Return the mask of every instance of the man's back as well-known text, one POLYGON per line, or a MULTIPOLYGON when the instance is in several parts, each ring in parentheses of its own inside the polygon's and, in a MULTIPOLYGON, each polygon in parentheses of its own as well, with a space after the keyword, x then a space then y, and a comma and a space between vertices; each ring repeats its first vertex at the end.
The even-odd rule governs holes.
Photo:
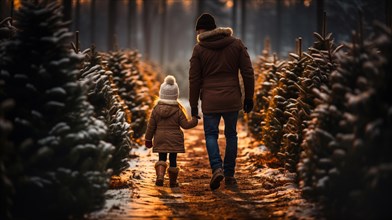
POLYGON ((241 69, 241 74, 244 80, 245 90, 245 96, 253 97, 254 79, 253 70, 250 59, 245 47, 239 39, 232 37, 232 29, 228 28, 216 28, 216 29, 202 33, 198 35, 198 43, 194 48, 193 54, 191 59, 190 76, 190 98, 191 106, 196 105, 199 95, 202 102, 202 107, 203 113, 225 112, 236 111, 240 110, 242 106, 241 99, 241 92, 238 75, 238 70, 241 69))

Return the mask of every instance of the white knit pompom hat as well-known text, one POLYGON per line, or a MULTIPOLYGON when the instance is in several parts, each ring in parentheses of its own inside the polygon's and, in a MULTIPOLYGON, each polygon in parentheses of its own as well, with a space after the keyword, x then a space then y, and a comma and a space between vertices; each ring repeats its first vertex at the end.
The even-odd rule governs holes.
POLYGON ((166 76, 163 83, 161 84, 159 93, 159 97, 160 99, 171 100, 177 100, 179 95, 179 89, 174 76, 170 75, 169 75, 167 76, 166 76))

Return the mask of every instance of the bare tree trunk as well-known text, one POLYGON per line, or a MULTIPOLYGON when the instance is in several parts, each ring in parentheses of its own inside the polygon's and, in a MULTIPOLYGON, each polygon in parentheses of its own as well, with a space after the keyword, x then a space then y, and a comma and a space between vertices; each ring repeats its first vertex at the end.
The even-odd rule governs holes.
MULTIPOLYGON (((204 14, 205 6, 205 1, 201 0, 200 0, 198 1, 197 2, 197 12, 196 17, 194 21, 194 24, 196 24, 197 19, 203 12, 204 14)), ((193 42, 196 43, 196 38, 194 38, 193 42)), ((193 30, 195 30, 194 28, 193 30)))
POLYGON ((0 12, 1 18, 0 16, 0 21, 9 16, 9 11, 10 13, 8 2, 7 0, 0 0, 0 12))
POLYGON ((128 11, 127 30, 127 47, 130 48, 134 45, 134 33, 132 32, 136 32, 136 4, 135 0, 129 0, 128 5, 128 11))
MULTIPOLYGON (((177 44, 173 44, 172 37, 173 37, 173 33, 176 31, 174 25, 168 25, 167 28, 167 33, 168 37, 165 42, 170 49, 167 50, 165 59, 168 64, 172 63, 176 58, 175 55, 175 50, 177 50, 177 44)), ((167 23, 170 24, 176 22, 176 18, 178 20, 176 17, 172 16, 167 16, 167 23)), ((173 8, 168 9, 168 14, 172 14, 173 12, 173 8)))
MULTIPOLYGON (((264 19, 259 19, 261 18, 257 16, 257 18, 252 21, 256 24, 258 25, 255 25, 256 30, 255 31, 254 44, 253 49, 254 47, 254 53, 257 54, 262 54, 263 46, 263 39, 262 35, 264 30, 262 29, 265 27, 264 24, 264 19)), ((261 14, 261 9, 259 8, 257 13, 260 14, 261 14)))
POLYGON ((276 37, 275 35, 276 41, 276 52, 280 57, 281 41, 281 29, 282 21, 281 23, 282 13, 282 1, 278 0, 277 3, 277 7, 276 9, 277 13, 276 30, 276 37))
POLYGON ((386 10, 386 25, 390 28, 392 28, 392 4, 390 0, 385 0, 386 10))
POLYGON ((232 27, 235 32, 237 29, 237 10, 238 0, 233 0, 232 16, 232 27))
POLYGON ((166 39, 165 35, 166 31, 166 16, 167 4, 166 0, 161 0, 161 13, 160 38, 160 62, 161 66, 164 66, 165 56, 165 51, 166 39))
POLYGON ((108 8, 109 12, 108 19, 108 35, 107 40, 108 38, 107 44, 108 50, 110 50, 117 49, 116 40, 116 11, 117 1, 108 1, 108 8))
MULTIPOLYGON (((9 17, 13 18, 14 8, 14 0, 8 0, 8 3, 9 1, 9 9, 7 6, 6 10, 10 9, 9 10, 8 13, 9 11, 9 17)), ((7 1, 7 0, 4 0, 6 1, 7 1)))
POLYGON ((144 57, 147 59, 145 60, 149 60, 151 55, 151 18, 150 14, 151 10, 151 5, 147 4, 151 1, 145 0, 143 2, 143 21, 142 19, 143 25, 144 43, 145 43, 144 46, 145 51, 144 52, 144 57))
POLYGON ((246 42, 246 21, 247 23, 246 19, 247 15, 246 17, 246 0, 242 0, 241 3, 241 35, 242 41, 246 42))
POLYGON ((77 31, 80 29, 80 0, 77 0, 76 3, 75 11, 75 15, 74 30, 77 31))
POLYGON ((14 16, 14 0, 11 0, 10 3, 10 16, 12 19, 11 20, 11 24, 12 24, 14 16))
MULTIPOLYGON (((63 3, 63 21, 70 21, 72 18, 72 0, 63 0, 62 5, 63 3)), ((68 27, 70 30, 71 26, 71 25, 69 25, 68 27)))
POLYGON ((148 2, 145 0, 143 2, 143 14, 142 19, 143 27, 144 43, 144 56, 147 60, 149 59, 150 51, 150 41, 151 37, 150 30, 150 21, 149 23, 150 18, 149 13, 149 9, 148 2))
POLYGON ((95 26, 96 12, 95 8, 96 2, 96 0, 91 0, 90 10, 91 14, 90 19, 91 23, 90 32, 91 30, 90 35, 91 39, 90 37, 91 44, 95 44, 95 26))
POLYGON ((323 26, 324 12, 324 0, 317 0, 316 5, 318 6, 316 7, 317 13, 317 32, 320 34, 322 34, 323 30, 323 26))
POLYGON ((197 2, 197 13, 195 21, 196 21, 197 18, 203 13, 204 13, 205 7, 205 1, 201 0, 200 0, 198 1, 197 2))

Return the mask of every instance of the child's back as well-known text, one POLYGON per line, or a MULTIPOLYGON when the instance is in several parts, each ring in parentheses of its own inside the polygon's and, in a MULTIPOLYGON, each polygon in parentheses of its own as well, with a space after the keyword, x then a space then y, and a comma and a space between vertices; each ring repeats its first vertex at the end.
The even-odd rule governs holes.
POLYGON ((185 153, 184 144, 184 136, 181 128, 188 129, 196 126, 198 121, 194 116, 192 120, 188 121, 186 114, 182 109, 183 109, 177 101, 165 100, 159 100, 157 105, 155 106, 151 115, 150 120, 146 134, 146 139, 150 140, 154 137, 154 144, 153 153, 185 153))

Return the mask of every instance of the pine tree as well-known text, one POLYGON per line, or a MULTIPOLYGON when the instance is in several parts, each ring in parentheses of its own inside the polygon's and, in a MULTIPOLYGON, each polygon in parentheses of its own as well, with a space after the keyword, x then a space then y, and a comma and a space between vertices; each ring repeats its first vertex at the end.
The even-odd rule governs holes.
MULTIPOLYGON (((301 158, 297 168, 300 178, 300 186, 304 187, 304 192, 308 194, 311 190, 307 187, 315 178, 315 176, 321 176, 328 172, 321 168, 315 169, 314 163, 320 163, 320 167, 328 167, 328 160, 324 154, 321 160, 317 157, 311 157, 316 149, 328 149, 327 142, 320 143, 309 138, 317 133, 324 135, 326 139, 330 134, 327 132, 334 132, 327 128, 338 120, 339 114, 333 115, 336 112, 328 110, 329 108, 334 109, 333 106, 324 105, 329 96, 324 94, 329 94, 331 86, 330 77, 331 73, 337 68, 337 59, 336 54, 342 47, 342 45, 336 47, 333 42, 332 34, 328 34, 324 39, 319 33, 314 33, 316 41, 314 42, 313 47, 309 48, 308 53, 303 53, 313 61, 306 67, 299 86, 300 90, 300 94, 298 98, 299 108, 302 114, 298 115, 300 121, 305 122, 298 128, 302 131, 300 143, 302 147, 301 158), (326 119, 325 123, 319 124, 320 119, 326 119), (314 130, 316 126, 320 127, 314 130)), ((331 153, 326 150, 327 154, 331 153)))
POLYGON ((151 85, 148 79, 149 75, 143 75, 138 66, 140 62, 139 57, 137 52, 133 51, 129 51, 125 54, 127 59, 126 62, 131 74, 130 79, 134 86, 134 95, 132 93, 134 106, 131 110, 132 112, 132 117, 133 127, 137 127, 136 133, 134 134, 135 138, 139 138, 143 135, 146 130, 147 126, 147 116, 150 109, 153 103, 153 97, 151 91, 151 85))
POLYGON ((288 100, 286 111, 284 113, 289 116, 287 122, 283 127, 283 137, 280 158, 281 161, 285 161, 285 165, 292 171, 295 171, 300 158, 300 154, 302 150, 300 146, 303 140, 303 132, 307 125, 311 114, 315 107, 314 100, 315 95, 313 89, 316 89, 327 86, 329 82, 328 77, 331 72, 336 68, 336 59, 335 54, 341 47, 336 47, 333 43, 332 33, 324 38, 319 33, 314 33, 315 39, 316 39, 312 47, 308 48, 307 52, 300 53, 299 55, 291 54, 296 59, 300 60, 301 57, 305 58, 301 76, 298 79, 298 81, 293 83, 298 91, 297 98, 288 100))
POLYGON ((147 111, 149 106, 145 104, 147 96, 144 91, 140 91, 140 87, 138 79, 139 75, 137 69, 135 69, 133 65, 128 62, 125 52, 121 51, 111 51, 107 57, 107 61, 108 69, 112 72, 113 76, 113 82, 117 85, 118 89, 118 93, 130 110, 132 115, 131 122, 131 127, 133 131, 133 137, 136 139, 140 138, 144 133, 146 129, 147 123, 147 111))
POLYGON ((53 216, 57 218, 80 215, 84 213, 101 207, 104 203, 104 193, 107 189, 108 177, 106 169, 113 146, 103 141, 107 128, 103 122, 93 117, 93 107, 89 104, 81 83, 76 80, 81 57, 71 52, 68 48, 71 34, 66 28, 67 24, 62 21, 60 6, 56 2, 48 4, 44 1, 22 1, 21 7, 16 14, 16 27, 18 31, 14 39, 4 43, 5 56, 1 59, 1 70, 0 81, 5 82, 1 86, 4 95, 0 99, 0 104, 6 100, 13 100, 15 105, 12 111, 5 114, 5 119, 13 123, 14 127, 8 138, 12 142, 14 154, 8 156, 4 162, 5 170, 16 192, 12 199, 14 216, 27 216, 31 218, 38 218, 44 216, 53 216))
POLYGON ((13 100, 8 99, 0 103, 0 164, 0 206, 1 204, 0 215, 1 219, 11 219, 12 217, 11 211, 13 202, 12 197, 14 196, 15 192, 14 188, 6 170, 5 163, 7 161, 7 157, 14 154, 13 143, 9 140, 9 136, 13 129, 13 125, 11 121, 10 121, 5 118, 5 113, 13 110, 14 104, 13 100))
POLYGON ((272 89, 267 111, 265 119, 263 123, 262 134, 264 143, 271 151, 271 152, 276 154, 281 151, 282 143, 286 137, 285 134, 287 127, 287 123, 291 120, 289 110, 293 105, 296 109, 295 103, 299 93, 299 89, 295 86, 299 81, 299 79, 302 75, 305 67, 308 61, 308 57, 301 57, 295 54, 290 54, 293 58, 293 60, 288 62, 287 66, 278 74, 280 77, 274 89, 272 89))
POLYGON ((133 144, 132 141, 132 131, 130 127, 131 117, 131 113, 128 107, 118 94, 118 89, 112 78, 112 72, 105 70, 101 62, 101 56, 96 52, 94 47, 86 51, 85 65, 81 73, 80 79, 87 88, 89 101, 94 107, 95 116, 103 120, 108 128, 108 136, 104 139, 115 147, 112 157, 107 167, 113 170, 113 174, 117 175, 130 166, 128 162, 130 151, 133 144))
MULTIPOLYGON (((10 133, 13 129, 13 123, 7 119, 6 120, 5 114, 11 111, 14 106, 14 101, 10 99, 5 100, 1 99, 0 106, 0 173, 0 215, 0 219, 11 219, 12 198, 15 192, 11 181, 8 176, 6 171, 5 162, 10 155, 14 154, 13 149, 13 145, 9 138, 10 133)), ((16 31, 14 27, 10 23, 11 18, 9 17, 4 19, 0 23, 0 76, 3 72, 3 57, 5 57, 5 52, 3 46, 5 41, 9 40, 14 36, 16 31)), ((0 97, 4 97, 4 89, 5 81, 0 78, 0 97)))
POLYGON ((389 85, 392 79, 390 75, 391 69, 391 49, 392 45, 391 30, 385 27, 380 27, 377 36, 364 42, 355 36, 352 44, 346 45, 347 51, 338 53, 338 68, 329 75, 330 85, 317 90, 316 107, 306 132, 303 144, 304 152, 299 167, 299 171, 303 180, 300 184, 305 192, 310 192, 317 196, 327 210, 331 218, 340 218, 348 216, 358 219, 378 219, 391 217, 387 201, 391 195, 392 173, 391 165, 392 121, 391 111, 392 99, 388 94, 392 92, 389 85))
POLYGON ((272 59, 268 54, 266 50, 263 50, 264 54, 260 57, 258 62, 256 63, 255 78, 256 76, 255 99, 255 104, 252 112, 249 113, 248 122, 249 130, 255 139, 262 140, 262 129, 266 122, 265 121, 269 106, 269 101, 271 98, 271 92, 276 86, 278 84, 279 78, 278 72, 285 66, 286 62, 278 61, 275 54, 272 59))

